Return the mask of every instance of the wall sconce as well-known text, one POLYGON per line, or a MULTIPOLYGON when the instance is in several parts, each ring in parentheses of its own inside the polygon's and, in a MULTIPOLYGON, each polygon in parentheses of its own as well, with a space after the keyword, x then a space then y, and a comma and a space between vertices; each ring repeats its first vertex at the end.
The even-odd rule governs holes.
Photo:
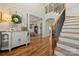
POLYGON ((9 15, 9 14, 4 12, 0 12, 0 23, 5 22, 9 22, 11 19, 11 15, 9 15))
POLYGON ((0 12, 0 24, 2 21, 2 12, 0 12))

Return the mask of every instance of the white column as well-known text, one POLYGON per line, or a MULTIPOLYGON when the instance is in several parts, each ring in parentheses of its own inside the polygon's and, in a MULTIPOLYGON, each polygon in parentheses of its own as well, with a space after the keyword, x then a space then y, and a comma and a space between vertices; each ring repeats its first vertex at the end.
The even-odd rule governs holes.
POLYGON ((45 37, 45 18, 43 18, 42 22, 43 20, 42 25, 42 32, 43 36, 41 37, 45 37))
POLYGON ((27 20, 28 24, 28 31, 30 31, 30 14, 28 12, 27 18, 28 22, 27 20))
POLYGON ((27 19, 28 24, 27 22, 28 26, 27 29, 28 27, 29 37, 28 41, 30 44, 30 15, 28 12, 27 19))

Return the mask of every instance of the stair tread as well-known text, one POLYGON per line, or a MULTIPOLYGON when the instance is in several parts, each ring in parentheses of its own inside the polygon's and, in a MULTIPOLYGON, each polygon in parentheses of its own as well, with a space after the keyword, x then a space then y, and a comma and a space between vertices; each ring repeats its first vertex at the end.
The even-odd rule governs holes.
POLYGON ((79 27, 74 27, 76 28, 72 27, 67 28, 69 27, 63 27, 63 29, 73 29, 71 30, 75 29, 73 30, 79 30, 79 27))
POLYGON ((64 45, 57 43, 57 46, 64 49, 73 53, 79 55, 79 49, 77 49, 64 45))
POLYGON ((55 50, 55 55, 60 56, 66 56, 64 54, 60 52, 55 50))
POLYGON ((72 52, 71 52, 59 47, 58 48, 57 46, 56 51, 60 52, 66 56, 77 56, 79 54, 76 54, 72 52))
POLYGON ((79 23, 79 19, 78 21, 72 21, 66 22, 65 20, 64 24, 68 24, 75 23, 79 23))
POLYGON ((67 25, 63 25, 66 26, 71 26, 76 25, 74 26, 78 25, 79 25, 79 24, 69 24, 67 25))
POLYGON ((79 32, 65 32, 67 31, 61 33, 73 34, 79 34, 79 32))
POLYGON ((62 30, 71 30, 78 31, 79 29, 79 28, 62 28, 62 30))

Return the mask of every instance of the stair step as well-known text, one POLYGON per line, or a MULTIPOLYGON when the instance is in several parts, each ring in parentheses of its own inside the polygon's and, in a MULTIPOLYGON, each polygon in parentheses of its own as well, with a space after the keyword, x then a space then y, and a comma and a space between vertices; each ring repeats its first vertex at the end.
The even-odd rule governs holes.
POLYGON ((64 22, 65 24, 68 23, 74 23, 79 22, 79 20, 75 21, 72 21, 64 22))
POLYGON ((63 49, 71 52, 75 54, 79 55, 79 49, 77 49, 64 45, 63 45, 59 43, 57 43, 57 46, 63 49))
POLYGON ((63 28, 62 31, 62 32, 67 33, 65 32, 69 33, 68 32, 70 33, 79 34, 79 29, 77 28, 78 29, 74 28, 73 29, 71 28, 72 29, 66 28, 67 29, 63 28))
MULTIPOLYGON (((58 47, 55 49, 55 50, 61 53, 66 56, 77 56, 79 54, 75 54, 62 48, 58 47)), ((58 54, 59 56, 61 55, 59 54, 58 54)), ((55 52, 55 54, 56 54, 56 53, 55 52)))
POLYGON ((78 28, 79 30, 79 25, 75 25, 77 26, 74 25, 72 26, 63 26, 63 28, 78 28))
POLYGON ((66 56, 64 54, 60 52, 55 50, 55 55, 60 56, 66 56))
MULTIPOLYGON (((79 19, 77 18, 78 19, 74 19, 76 18, 68 20, 66 19, 63 26, 62 31, 60 34, 59 40, 57 44, 57 46, 55 50, 56 50, 56 52, 61 53, 56 55, 60 55, 73 56, 79 56, 79 19)), ((55 54, 56 54, 57 53, 55 53, 55 54)))
POLYGON ((75 34, 69 33, 61 33, 60 35, 61 37, 65 37, 75 39, 79 40, 79 34, 75 34))
POLYGON ((65 43, 65 42, 70 44, 71 46, 71 44, 76 46, 75 47, 77 46, 79 49, 78 45, 79 47, 79 41, 78 41, 74 39, 75 40, 67 38, 61 38, 63 37, 59 38, 59 41, 57 42, 61 42, 60 41, 64 43, 65 43))
POLYGON ((61 36, 59 37, 64 38, 65 38, 74 40, 79 41, 79 39, 76 39, 75 37, 75 39, 71 37, 61 36))
POLYGON ((72 19, 70 20, 65 20, 65 22, 79 22, 79 19, 72 19))
POLYGON ((73 44, 68 42, 60 41, 57 43, 64 45, 77 49, 79 49, 79 45, 77 45, 73 43, 73 44))
POLYGON ((79 25, 79 22, 75 22, 71 23, 73 22, 69 23, 64 22, 64 25, 79 25))
POLYGON ((74 26, 78 25, 79 27, 79 24, 71 24, 69 25, 63 25, 66 26, 71 26, 76 25, 74 26))

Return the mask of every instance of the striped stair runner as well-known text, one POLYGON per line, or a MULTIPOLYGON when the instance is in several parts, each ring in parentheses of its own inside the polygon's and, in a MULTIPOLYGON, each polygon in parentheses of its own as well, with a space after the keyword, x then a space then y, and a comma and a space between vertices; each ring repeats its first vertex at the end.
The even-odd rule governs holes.
POLYGON ((68 20, 69 19, 65 20, 62 30, 62 32, 60 34, 59 40, 57 44, 57 46, 55 50, 55 55, 60 56, 79 56, 79 19, 70 19, 68 20))

